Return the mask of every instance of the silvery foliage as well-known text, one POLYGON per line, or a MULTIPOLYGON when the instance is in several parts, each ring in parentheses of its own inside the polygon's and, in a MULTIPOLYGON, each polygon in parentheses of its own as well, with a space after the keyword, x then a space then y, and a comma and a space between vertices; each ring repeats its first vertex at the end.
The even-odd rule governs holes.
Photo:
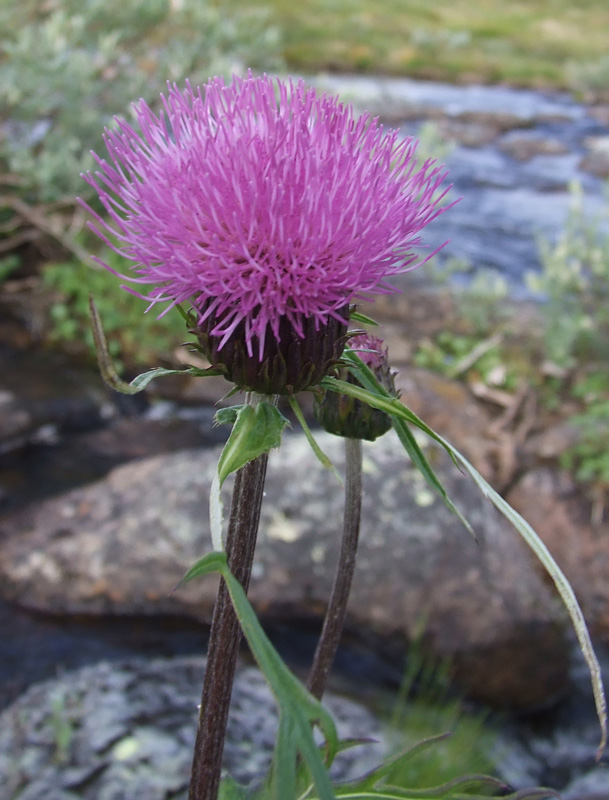
POLYGON ((51 0, 43 5, 37 0, 3 0, 0 10, 0 146, 0 195, 10 188, 30 205, 55 202, 87 192, 79 173, 94 166, 89 150, 102 148, 101 132, 116 113, 130 118, 130 103, 140 97, 154 104, 168 81, 183 81, 187 77, 195 84, 205 81, 211 74, 230 74, 246 68, 275 69, 280 66, 279 39, 264 10, 249 6, 228 15, 205 0, 129 0, 51 0))

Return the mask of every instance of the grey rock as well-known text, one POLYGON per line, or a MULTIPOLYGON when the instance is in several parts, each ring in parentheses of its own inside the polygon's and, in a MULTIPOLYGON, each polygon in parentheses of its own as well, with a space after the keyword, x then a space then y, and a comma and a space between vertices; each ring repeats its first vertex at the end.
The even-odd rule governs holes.
MULTIPOLYGON (((203 657, 183 657, 172 659, 98 664, 34 686, 0 715, 0 774, 4 776, 3 796, 12 800, 74 800, 132 800, 135 796, 144 800, 181 800, 186 798, 197 720, 197 711, 205 665, 203 657)), ((262 778, 269 766, 277 728, 277 714, 273 696, 262 674, 253 668, 241 669, 236 676, 224 756, 224 769, 243 784, 262 778)), ((386 749, 380 725, 370 712, 351 701, 330 694, 325 703, 334 717, 341 739, 365 735, 377 741, 340 753, 332 767, 334 779, 353 779, 381 762, 386 749)))
POLYGON ((19 438, 30 428, 32 423, 30 415, 22 407, 17 397, 11 392, 0 390, 0 452, 8 449, 12 449, 12 443, 19 438))
MULTIPOLYGON (((364 449, 364 491, 361 541, 347 627, 363 637, 369 631, 391 643, 414 637, 425 619, 427 644, 436 655, 450 658, 458 680, 474 696, 496 704, 524 707, 538 706, 558 696, 565 688, 568 646, 563 635, 563 618, 553 595, 535 571, 528 549, 469 481, 435 451, 428 453, 441 480, 472 524, 479 540, 475 542, 409 463, 396 436, 392 433, 364 449)), ((172 589, 188 568, 210 548, 207 498, 219 451, 192 450, 138 461, 113 470, 106 479, 7 517, 1 527, 0 577, 3 596, 27 607, 64 613, 177 614, 209 621, 217 587, 214 579, 196 581, 174 593, 172 589)), ((303 435, 291 435, 271 456, 250 597, 258 612, 278 620, 321 618, 330 592, 339 544, 342 492, 337 480, 319 465, 303 435)), ((323 433, 317 439, 339 468, 343 469, 342 442, 323 433)))
POLYGON ((503 138, 499 145, 500 150, 518 161, 528 161, 535 156, 544 155, 563 155, 569 152, 567 145, 557 139, 547 138, 540 135, 527 135, 522 132, 517 135, 512 135, 503 138))

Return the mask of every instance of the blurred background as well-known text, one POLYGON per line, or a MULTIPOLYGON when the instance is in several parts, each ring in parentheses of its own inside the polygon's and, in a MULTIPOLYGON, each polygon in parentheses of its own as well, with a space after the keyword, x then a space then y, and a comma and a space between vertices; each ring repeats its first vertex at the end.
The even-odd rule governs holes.
MULTIPOLYGON (((96 367, 87 307, 90 292, 96 299, 116 364, 127 378, 153 366, 179 366, 190 361, 181 316, 144 314, 146 303, 119 288, 120 280, 91 261, 92 253, 121 272, 121 260, 90 234, 75 196, 97 203, 79 173, 94 168, 90 150, 103 153, 102 131, 116 115, 130 117, 130 104, 141 97, 154 106, 167 81, 203 83, 211 76, 261 72, 298 75, 420 141, 419 158, 433 157, 447 164, 459 204, 435 223, 429 234, 433 244, 450 241, 433 263, 396 281, 403 294, 381 298, 365 311, 380 321, 406 402, 456 445, 503 495, 537 527, 575 587, 601 653, 609 643, 609 511, 609 198, 609 4, 550 0, 463 2, 403 0, 268 0, 264 2, 173 0, 1 0, 0 5, 0 531, 0 628, 11 632, 0 646, 3 707, 32 683, 63 668, 134 653, 199 652, 203 642, 187 608, 160 624, 142 621, 151 611, 107 603, 113 621, 83 598, 67 597, 60 614, 34 572, 26 572, 19 544, 41 502, 63 502, 64 493, 106 478, 116 466, 193 447, 213 448, 226 434, 212 425, 214 408, 228 389, 224 381, 171 378, 132 398, 114 395, 101 384, 96 367)), ((526 718, 533 741, 542 726, 548 743, 580 702, 581 674, 561 614, 549 611, 540 624, 532 600, 525 626, 512 618, 487 646, 497 655, 514 633, 518 653, 541 642, 536 661, 513 666, 524 683, 538 669, 537 696, 511 701, 526 718), (559 638, 543 638, 558 626, 559 638), (540 722, 539 708, 552 709, 540 722)), ((354 651, 342 661, 346 682, 353 664, 371 681, 395 688, 400 681, 404 649, 417 638, 414 621, 397 649, 371 626, 353 633, 354 651)), ((430 659, 447 658, 461 691, 476 701, 498 706, 504 685, 490 689, 492 680, 472 670, 466 638, 456 646, 439 617, 430 619, 430 659)), ((590 747, 577 763, 557 766, 536 739, 536 767, 519 773, 561 788, 591 770, 590 747)), ((292 660, 306 662, 312 639, 304 628, 285 636, 292 660)), ((261 603, 276 610, 274 624, 286 635, 278 596, 261 603)), ((464 750, 480 739, 480 716, 475 716, 464 750)), ((575 737, 593 738, 593 710, 575 737)), ((302 619, 320 618, 303 593, 302 619)), ((73 566, 86 579, 87 564, 73 566)), ((484 768, 486 753, 471 769, 484 768)), ((44 550, 44 530, 35 541, 44 550)))

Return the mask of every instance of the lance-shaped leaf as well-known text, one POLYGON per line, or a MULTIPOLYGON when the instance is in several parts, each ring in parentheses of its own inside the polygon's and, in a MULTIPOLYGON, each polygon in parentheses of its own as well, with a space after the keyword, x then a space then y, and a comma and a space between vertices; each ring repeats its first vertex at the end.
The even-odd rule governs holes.
MULTIPOLYGON (((244 405, 237 407, 232 431, 219 459, 218 466, 218 473, 221 487, 229 474, 240 469, 243 465, 275 447, 279 446, 283 429, 290 423, 273 404, 262 400, 254 406, 250 405, 244 405)), ((225 420, 226 415, 220 418, 225 420)))
POLYGON ((324 453, 315 439, 312 432, 307 423, 301 408, 295 396, 291 395, 287 397, 289 404, 296 418, 300 424, 304 434, 313 452, 323 466, 331 471, 337 479, 340 484, 343 485, 342 479, 334 465, 328 456, 324 453))
POLYGON ((98 363, 102 377, 108 386, 118 392, 131 395, 143 391, 151 381, 159 377, 177 374, 187 374, 198 377, 222 375, 222 369, 215 367, 204 369, 193 367, 182 369, 176 369, 156 368, 136 376, 131 382, 127 382, 120 378, 110 355, 100 316, 92 296, 89 301, 92 329, 98 363))
MULTIPOLYGON (((325 388, 351 395, 356 398, 390 414, 394 420, 414 425, 423 431, 444 448, 455 462, 469 473, 481 491, 513 525, 538 558, 552 579, 572 621, 578 640, 580 648, 589 668, 597 713, 601 728, 601 738, 597 755, 599 759, 607 744, 607 709, 601 674, 600 666, 592 645, 583 614, 569 582, 541 539, 525 519, 503 499, 457 449, 423 422, 420 418, 385 390, 376 380, 373 374, 365 377, 368 383, 373 382, 374 389, 370 391, 350 383, 331 378, 325 378, 322 384, 325 388)), ((362 379, 358 371, 358 379, 362 379)))
POLYGON ((216 414, 216 422, 220 424, 232 423, 233 427, 228 440, 220 456, 217 469, 210 488, 210 530, 213 549, 220 552, 224 549, 222 532, 223 518, 223 509, 221 495, 221 488, 227 477, 247 463, 280 444, 283 430, 289 422, 278 410, 275 405, 265 401, 259 401, 256 405, 246 404, 219 410, 216 414))
POLYGON ((331 716, 318 700, 312 696, 286 666, 263 630, 251 605, 241 585, 230 571, 224 553, 212 552, 201 559, 188 571, 178 586, 182 585, 198 577, 218 571, 226 582, 236 614, 251 651, 259 667, 267 679, 277 702, 279 713, 279 727, 272 771, 270 800, 285 800, 296 797, 297 772, 296 767, 299 755, 303 759, 309 769, 320 800, 335 800, 335 795, 319 748, 313 739, 313 726, 318 726, 326 742, 326 763, 331 764, 338 749, 338 740, 335 726, 331 716))

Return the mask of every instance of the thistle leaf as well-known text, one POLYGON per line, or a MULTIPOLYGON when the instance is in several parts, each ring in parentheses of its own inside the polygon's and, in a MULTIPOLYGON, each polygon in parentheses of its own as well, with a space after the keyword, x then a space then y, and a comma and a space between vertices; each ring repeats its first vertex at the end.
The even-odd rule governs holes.
POLYGON ((120 378, 110 355, 101 319, 93 298, 89 297, 89 304, 94 342, 99 368, 103 379, 109 387, 124 394, 132 395, 143 391, 154 378, 177 374, 187 374, 198 377, 212 376, 222 374, 222 370, 212 367, 205 369, 190 367, 183 369, 177 369, 155 368, 137 376, 129 383, 120 378))
POLYGON ((337 479, 340 485, 343 485, 342 477, 330 459, 321 449, 314 437, 308 425, 297 400, 294 395, 288 395, 288 401, 293 412, 301 426, 305 436, 311 448, 318 459, 323 466, 331 471, 337 479))
POLYGON ((363 383, 362 374, 371 390, 363 389, 353 384, 328 377, 321 383, 325 388, 349 394, 391 415, 394 420, 414 425, 426 433, 449 453, 455 463, 469 473, 480 490, 511 523, 538 558, 552 579, 570 617, 577 636, 579 645, 589 669, 597 713, 601 729, 601 738, 597 754, 599 759, 607 744, 607 706, 602 682, 600 666, 592 645, 583 614, 569 582, 539 536, 520 514, 501 497, 459 451, 422 421, 416 414, 403 405, 401 401, 391 397, 377 381, 369 369, 367 375, 365 365, 356 364, 359 359, 352 353, 346 355, 353 361, 359 380, 363 383))
POLYGON ((218 571, 226 582, 234 609, 255 660, 268 681, 279 707, 279 728, 273 763, 270 800, 285 800, 296 796, 297 773, 296 769, 299 754, 309 769, 320 800, 335 800, 335 795, 326 768, 332 761, 338 750, 338 737, 332 717, 317 699, 313 697, 286 666, 263 630, 251 605, 241 585, 229 570, 225 553, 213 552, 206 555, 190 568, 178 586, 182 585, 196 578, 218 571), (318 727, 325 739, 326 765, 320 750, 313 738, 313 727, 318 727))

